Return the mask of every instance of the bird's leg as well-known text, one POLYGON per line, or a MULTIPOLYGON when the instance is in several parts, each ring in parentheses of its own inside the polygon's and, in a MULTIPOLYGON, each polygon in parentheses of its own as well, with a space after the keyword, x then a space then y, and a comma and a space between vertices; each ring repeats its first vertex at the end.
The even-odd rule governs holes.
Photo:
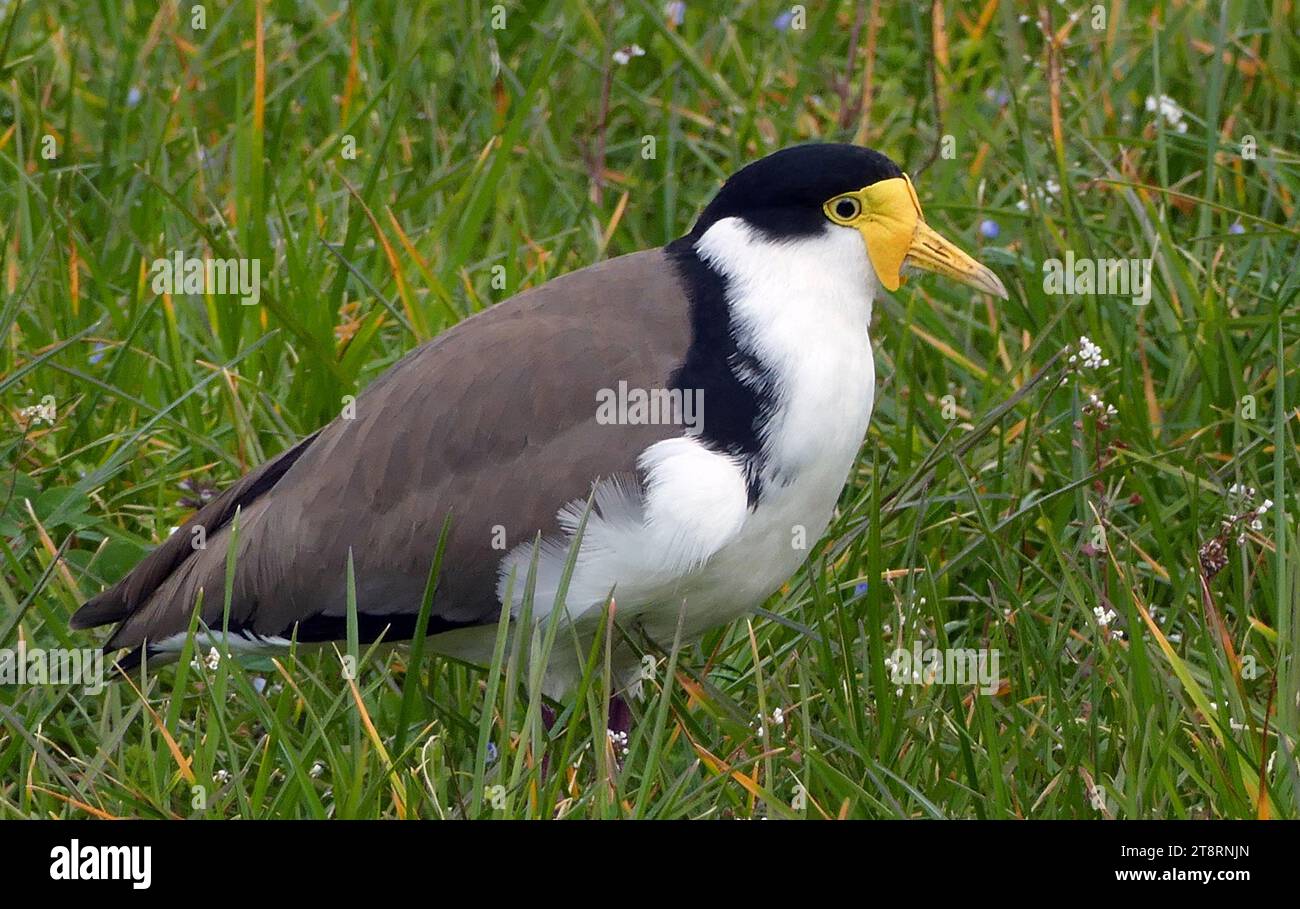
POLYGON ((609 703, 607 734, 616 758, 621 766, 623 758, 629 745, 629 739, 632 722, 632 712, 625 699, 621 695, 613 694, 609 703))
POLYGON ((626 735, 630 732, 632 721, 632 712, 625 699, 621 695, 615 694, 610 698, 608 728, 611 733, 626 735))
MULTIPOLYGON (((545 731, 548 735, 553 727, 557 719, 557 712, 546 703, 542 703, 540 708, 541 712, 541 720, 545 731)), ((540 771, 543 782, 548 778, 550 758, 549 748, 545 748, 543 752, 540 771)))

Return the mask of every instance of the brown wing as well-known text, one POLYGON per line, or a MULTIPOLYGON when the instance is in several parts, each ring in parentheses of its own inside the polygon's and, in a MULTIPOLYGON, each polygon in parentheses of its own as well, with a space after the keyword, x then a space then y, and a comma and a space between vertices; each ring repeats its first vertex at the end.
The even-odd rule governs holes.
POLYGON ((357 397, 355 418, 339 419, 245 477, 193 517, 117 585, 87 603, 72 618, 78 628, 120 621, 108 647, 136 647, 186 631, 198 592, 204 590, 203 622, 221 627, 231 517, 241 509, 229 626, 244 633, 287 636, 297 627, 299 641, 344 637, 347 553, 353 554, 363 637, 388 629, 387 639, 409 635, 446 514, 453 520, 429 633, 496 620, 500 609, 495 590, 503 533, 506 549, 557 530, 556 513, 565 503, 588 496, 595 480, 635 470, 637 457, 649 444, 681 433, 681 427, 604 425, 597 423, 597 391, 625 381, 632 388, 664 388, 690 345, 690 306, 681 284, 661 249, 624 256, 556 279, 478 314, 410 353, 357 397), (192 527, 206 529, 206 549, 192 549, 192 527))

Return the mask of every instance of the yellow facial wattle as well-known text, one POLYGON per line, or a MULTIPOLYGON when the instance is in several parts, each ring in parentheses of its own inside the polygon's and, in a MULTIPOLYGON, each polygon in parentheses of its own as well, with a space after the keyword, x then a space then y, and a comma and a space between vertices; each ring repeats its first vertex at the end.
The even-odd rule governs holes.
POLYGON ((944 238, 926 224, 915 191, 909 178, 904 175, 875 183, 852 192, 836 195, 822 206, 828 218, 836 224, 857 228, 863 237, 869 258, 882 286, 891 292, 897 290, 902 281, 902 270, 905 264, 941 274, 1005 299, 1008 295, 1004 285, 994 273, 944 238))

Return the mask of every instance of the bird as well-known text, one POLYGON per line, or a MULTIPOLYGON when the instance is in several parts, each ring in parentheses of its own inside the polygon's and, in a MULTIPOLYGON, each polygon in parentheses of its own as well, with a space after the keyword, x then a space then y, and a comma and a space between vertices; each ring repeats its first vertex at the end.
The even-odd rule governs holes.
MULTIPOLYGON (((349 564, 353 565, 357 633, 362 643, 412 638, 440 536, 444 552, 426 628, 426 649, 464 662, 489 665, 505 609, 511 634, 522 620, 568 622, 580 641, 591 641, 612 599, 620 626, 658 642, 690 641, 759 607, 795 573, 827 528, 864 441, 876 393, 870 328, 874 301, 900 287, 905 272, 930 271, 1003 299, 1009 295, 999 277, 926 224, 912 180, 885 154, 852 144, 812 143, 788 147, 751 162, 726 179, 688 233, 662 247, 626 254, 562 275, 478 312, 408 353, 358 395, 347 412, 247 474, 203 506, 118 582, 85 603, 70 618, 74 630, 116 625, 105 644, 125 670, 178 658, 197 607, 200 646, 222 641, 237 655, 347 638, 349 564), (227 562, 232 539, 234 570, 227 592, 227 562)), ((578 648, 556 646, 543 677, 543 692, 557 702, 573 692, 584 671, 578 648)), ((642 660, 623 640, 610 655, 620 708, 638 689, 642 660)))

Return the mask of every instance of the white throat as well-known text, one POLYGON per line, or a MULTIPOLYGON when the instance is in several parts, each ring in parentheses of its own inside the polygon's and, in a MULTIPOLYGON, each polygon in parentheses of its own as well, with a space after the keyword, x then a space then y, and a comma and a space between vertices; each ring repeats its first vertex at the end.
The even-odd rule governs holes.
POLYGON ((739 346, 756 357, 776 382, 777 409, 763 439, 769 475, 779 484, 809 468, 839 475, 825 480, 841 486, 861 443, 872 408, 874 396, 874 365, 868 332, 874 298, 880 287, 858 230, 828 225, 823 233, 813 237, 773 241, 738 218, 726 218, 711 226, 695 244, 701 259, 727 279, 727 300, 739 346))

